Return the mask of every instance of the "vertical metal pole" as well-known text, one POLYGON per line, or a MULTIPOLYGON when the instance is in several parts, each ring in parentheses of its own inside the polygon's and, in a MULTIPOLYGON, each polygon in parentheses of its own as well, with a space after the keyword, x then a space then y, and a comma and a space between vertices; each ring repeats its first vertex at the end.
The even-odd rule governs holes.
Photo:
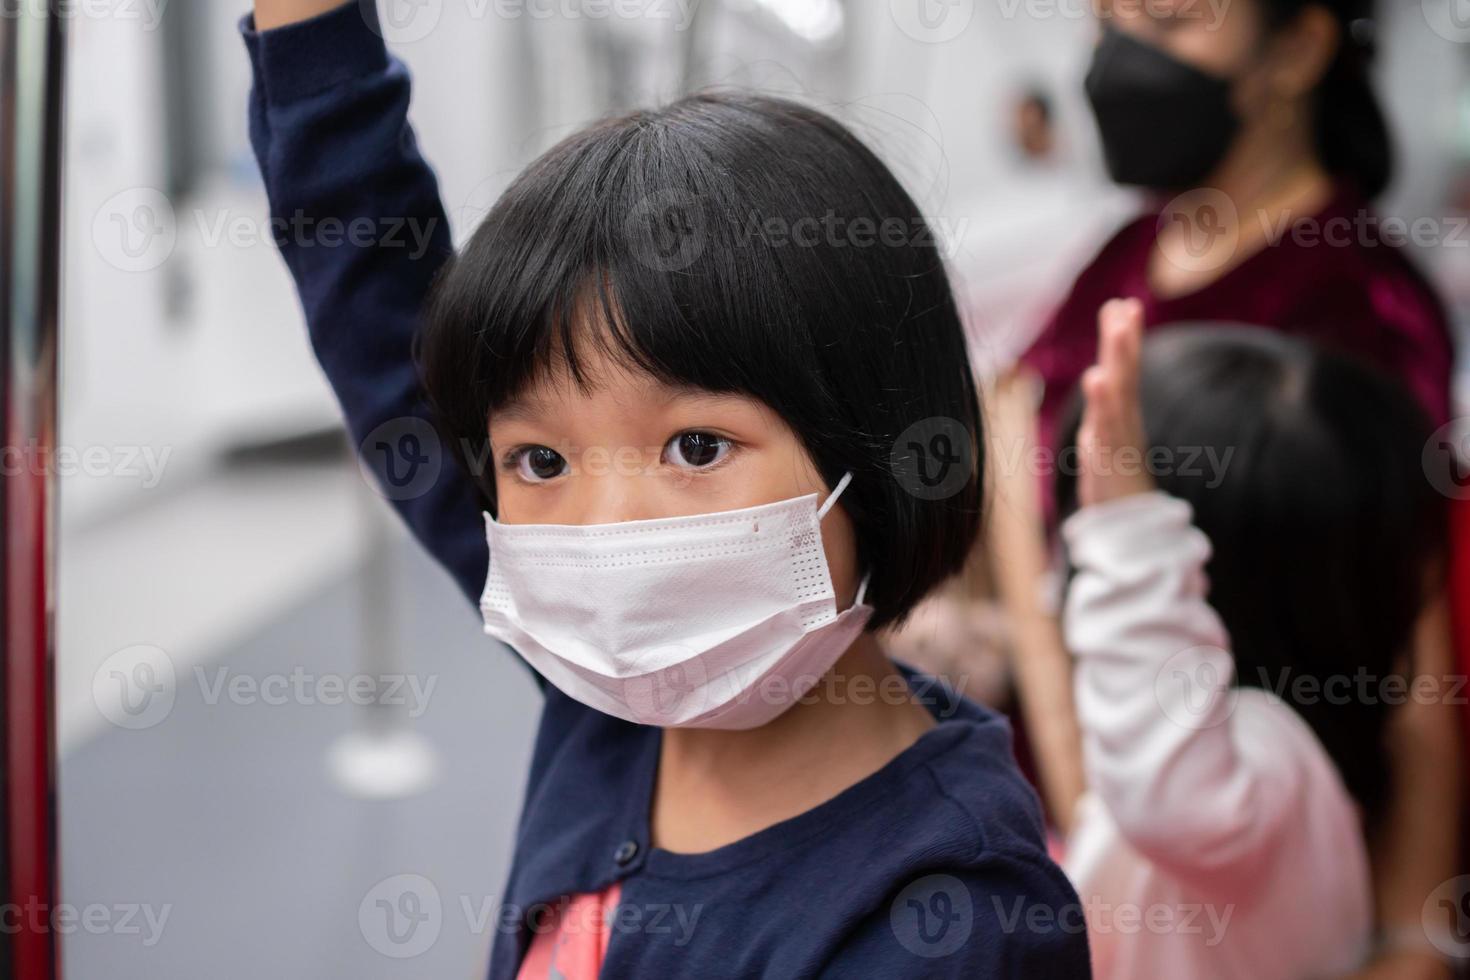
POLYGON ((0 0, 0 401, 4 430, 3 479, 0 485, 0 741, 0 897, 7 914, 0 936, 0 979, 51 980, 59 976, 59 953, 53 916, 57 907, 56 764, 54 735, 53 548, 57 498, 53 454, 56 439, 63 29, 59 0, 0 0))
MULTIPOLYGON (((355 727, 334 741, 327 755, 328 768, 336 785, 351 796, 373 799, 405 798, 425 791, 435 782, 439 769, 438 755, 427 738, 414 729, 407 706, 374 701, 360 710, 355 727)), ((389 528, 393 517, 380 498, 365 487, 360 491, 360 525, 367 546, 360 579, 359 648, 362 652, 358 668, 362 676, 381 678, 407 676, 411 660, 400 655, 399 612, 392 572, 392 541, 389 528)))
POLYGON ((692 92, 699 84, 698 72, 707 67, 698 63, 697 58, 706 53, 701 46, 705 39, 703 29, 711 16, 706 7, 717 6, 720 0, 694 0, 689 8, 688 19, 681 39, 682 43, 680 54, 680 80, 677 95, 682 96, 692 92))

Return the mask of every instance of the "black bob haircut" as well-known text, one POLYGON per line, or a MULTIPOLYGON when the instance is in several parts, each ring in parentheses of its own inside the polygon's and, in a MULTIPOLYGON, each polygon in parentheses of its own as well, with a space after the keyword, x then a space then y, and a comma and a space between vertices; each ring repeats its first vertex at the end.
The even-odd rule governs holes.
MULTIPOLYGON (((1381 815, 1390 788, 1383 730, 1398 695, 1380 685, 1407 668, 1414 626, 1447 560, 1447 502, 1426 476, 1422 455, 1433 426, 1404 386, 1371 366, 1276 332, 1251 327, 1179 326, 1151 335, 1145 344, 1140 378, 1142 409, 1149 444, 1167 464, 1154 474, 1160 489, 1193 505, 1196 524, 1212 542, 1209 600, 1231 635, 1237 686, 1272 689, 1310 725, 1370 821, 1381 815), (1200 449, 1226 461, 1222 471, 1185 462, 1200 449)), ((1075 471, 1058 468, 1057 502, 1063 518, 1077 509, 1075 471)), ((1066 451, 1075 458, 1080 399, 1060 429, 1066 451)))
POLYGON ((691 95, 658 110, 639 111, 595 124, 555 146, 518 175, 435 285, 417 352, 423 380, 441 427, 495 511, 493 466, 488 473, 487 419, 544 372, 563 368, 580 385, 588 381, 577 351, 593 344, 662 382, 754 397, 771 407, 796 433, 830 488, 849 470, 854 479, 839 502, 855 525, 860 566, 872 574, 866 600, 876 608, 870 629, 898 622, 939 583, 960 570, 978 537, 983 499, 980 409, 959 317, 939 246, 916 206, 886 166, 848 129, 822 112, 774 97, 722 92, 691 95), (961 466, 934 491, 935 451, 946 467, 961 466), (591 308, 603 324, 596 330, 576 322, 591 308))

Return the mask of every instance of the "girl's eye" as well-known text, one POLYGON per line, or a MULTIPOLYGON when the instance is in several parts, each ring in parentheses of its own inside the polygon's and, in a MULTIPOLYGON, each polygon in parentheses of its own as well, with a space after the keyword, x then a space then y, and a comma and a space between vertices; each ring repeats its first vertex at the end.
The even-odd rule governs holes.
POLYGON ((673 437, 665 447, 664 457, 666 462, 679 467, 697 469, 710 467, 725 458, 731 448, 731 441, 723 437, 704 432, 686 432, 673 437))
POLYGON ((529 482, 544 482, 562 475, 567 471, 567 462, 561 454, 545 446, 532 446, 517 451, 515 462, 518 474, 529 482))

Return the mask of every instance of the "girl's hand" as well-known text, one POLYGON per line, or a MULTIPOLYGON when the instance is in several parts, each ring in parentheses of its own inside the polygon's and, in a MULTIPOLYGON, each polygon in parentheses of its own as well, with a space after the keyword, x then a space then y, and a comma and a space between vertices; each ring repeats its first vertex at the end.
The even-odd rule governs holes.
POLYGON ((1155 483, 1146 466, 1148 449, 1139 398, 1139 368, 1144 309, 1137 300, 1114 300, 1105 303, 1099 313, 1099 362, 1085 372, 1080 382, 1086 403, 1078 435, 1079 465, 1078 493, 1081 506, 1089 506, 1155 490, 1155 483))

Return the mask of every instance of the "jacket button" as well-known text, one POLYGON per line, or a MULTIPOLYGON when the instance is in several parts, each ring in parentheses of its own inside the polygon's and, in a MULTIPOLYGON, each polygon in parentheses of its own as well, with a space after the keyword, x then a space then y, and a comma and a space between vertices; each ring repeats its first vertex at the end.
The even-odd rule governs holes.
POLYGON ((631 839, 623 842, 618 846, 614 854, 614 860, 619 866, 624 866, 631 862, 636 856, 640 848, 636 841, 631 839))

